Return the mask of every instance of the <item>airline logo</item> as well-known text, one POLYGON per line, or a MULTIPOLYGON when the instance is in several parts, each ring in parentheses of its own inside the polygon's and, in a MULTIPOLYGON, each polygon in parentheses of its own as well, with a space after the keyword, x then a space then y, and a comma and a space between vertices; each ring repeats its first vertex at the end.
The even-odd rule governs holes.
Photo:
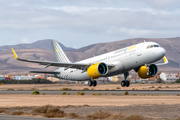
POLYGON ((126 53, 127 50, 131 50, 137 47, 135 46, 137 45, 133 46, 132 46, 128 48, 125 48, 115 51, 114 54, 119 53, 126 53))
POLYGON ((136 48, 136 46, 132 46, 127 49, 130 50, 136 48))

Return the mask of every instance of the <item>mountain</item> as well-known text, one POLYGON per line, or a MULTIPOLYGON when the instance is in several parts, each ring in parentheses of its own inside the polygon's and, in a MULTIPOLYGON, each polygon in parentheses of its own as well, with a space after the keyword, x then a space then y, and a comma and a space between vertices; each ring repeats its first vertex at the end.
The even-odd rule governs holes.
MULTIPOLYGON (((52 50, 51 39, 47 39, 43 40, 39 40, 35 42, 28 44, 22 44, 12 45, 0 46, 0 51, 5 51, 9 50, 13 47, 15 50, 20 49, 43 49, 52 50)), ((71 50, 74 48, 67 47, 66 48, 63 44, 59 43, 62 49, 65 50, 71 50)))
MULTIPOLYGON (((180 55, 179 53, 180 49, 180 36, 175 38, 138 38, 123 40, 113 42, 105 43, 100 43, 87 46, 77 49, 70 48, 66 47, 60 43, 61 46, 65 53, 72 62, 74 62, 85 59, 91 57, 95 55, 99 55, 106 52, 110 52, 114 50, 126 47, 135 44, 146 41, 146 42, 150 41, 159 43, 162 47, 166 49, 166 57, 168 58, 169 62, 167 65, 159 66, 158 67, 160 71, 177 72, 179 71, 179 67, 180 55)), ((10 46, 1 46, 0 49, 0 67, 0 74, 24 74, 31 70, 44 70, 44 67, 36 64, 30 63, 22 62, 15 60, 11 50, 10 49, 12 46, 15 50, 19 57, 27 59, 31 59, 49 61, 54 61, 54 57, 51 46, 51 40, 42 40, 29 44, 21 44, 10 46)), ((49 70, 54 70, 57 68, 55 67, 50 67, 46 69, 49 70)))

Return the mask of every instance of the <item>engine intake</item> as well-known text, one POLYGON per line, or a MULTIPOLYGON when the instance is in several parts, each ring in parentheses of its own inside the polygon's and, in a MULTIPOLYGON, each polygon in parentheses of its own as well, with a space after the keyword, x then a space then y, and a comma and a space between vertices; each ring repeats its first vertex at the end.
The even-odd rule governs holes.
POLYGON ((151 64, 151 65, 147 67, 148 66, 141 66, 138 71, 138 73, 139 77, 143 78, 147 78, 154 77, 157 73, 158 69, 156 65, 155 64, 151 64))
POLYGON ((87 69, 87 73, 90 78, 96 78, 104 76, 108 73, 108 68, 106 64, 104 63, 97 63, 92 65, 87 69))

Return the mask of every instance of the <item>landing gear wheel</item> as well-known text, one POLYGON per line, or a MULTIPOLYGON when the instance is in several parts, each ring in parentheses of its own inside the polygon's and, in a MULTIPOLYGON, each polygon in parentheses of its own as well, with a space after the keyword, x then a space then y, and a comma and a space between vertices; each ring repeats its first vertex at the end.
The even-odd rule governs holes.
POLYGON ((124 80, 121 82, 121 86, 123 87, 127 86, 125 87, 129 87, 130 83, 129 81, 125 80, 124 82, 124 80))
POLYGON ((121 84, 122 87, 125 87, 126 85, 125 81, 122 81, 121 84))
POLYGON ((91 85, 93 84, 91 80, 89 80, 88 83, 89 86, 93 86, 91 85))
POLYGON ((125 81, 126 85, 126 87, 129 87, 130 83, 129 81, 125 81))
POLYGON ((97 81, 93 80, 92 83, 93 86, 95 87, 97 85, 97 81))

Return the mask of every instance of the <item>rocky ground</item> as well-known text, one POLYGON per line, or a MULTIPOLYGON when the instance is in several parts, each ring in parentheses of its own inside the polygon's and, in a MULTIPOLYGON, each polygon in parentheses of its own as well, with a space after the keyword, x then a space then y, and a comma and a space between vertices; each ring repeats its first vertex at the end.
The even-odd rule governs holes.
POLYGON ((86 105, 80 106, 74 106, 70 105, 66 106, 53 106, 49 105, 37 107, 13 107, 7 108, 1 107, 0 110, 0 114, 13 115, 33 116, 41 117, 54 118, 52 117, 65 118, 85 119, 106 119, 125 120, 179 120, 180 118, 179 112, 180 110, 180 104, 171 105, 167 105, 163 104, 161 105, 141 105, 121 106, 90 106, 86 105))
POLYGON ((124 95, 120 96, 112 95, 0 95, 0 114, 17 115, 35 116, 46 117, 63 117, 67 118, 88 119, 112 119, 121 120, 120 118, 124 117, 122 120, 144 120, 152 118, 154 120, 169 120, 179 118, 175 120, 180 120, 180 113, 179 115, 180 107, 180 96, 154 96, 124 95), (56 108, 50 107, 48 111, 47 106, 52 106, 56 108), (131 119, 136 118, 138 119, 131 119))
MULTIPOLYGON (((180 107, 180 96, 176 95, 131 95, 30 95, 20 94, 16 95, 12 94, 7 95, 5 94, 0 94, 0 114, 13 115, 33 116, 44 117, 77 118, 75 119, 99 119, 132 120, 180 120, 180 113, 179 115, 180 107)), ((162 90, 180 90, 180 84, 133 84, 127 88, 126 87, 122 88, 119 84, 99 85, 96 87, 89 87, 86 85, 71 85, 51 84, 45 85, 47 84, 39 85, 33 84, 31 85, 0 85, 0 89, 4 90, 8 90, 10 88, 16 90, 30 90, 34 89, 45 90, 52 90, 50 89, 56 90, 65 88, 69 88, 73 90, 80 90, 87 89, 91 90, 92 88, 96 90, 107 90, 105 89, 112 90, 112 89, 119 90, 130 90, 134 89, 141 90, 148 89, 153 90, 157 89, 162 90)))

